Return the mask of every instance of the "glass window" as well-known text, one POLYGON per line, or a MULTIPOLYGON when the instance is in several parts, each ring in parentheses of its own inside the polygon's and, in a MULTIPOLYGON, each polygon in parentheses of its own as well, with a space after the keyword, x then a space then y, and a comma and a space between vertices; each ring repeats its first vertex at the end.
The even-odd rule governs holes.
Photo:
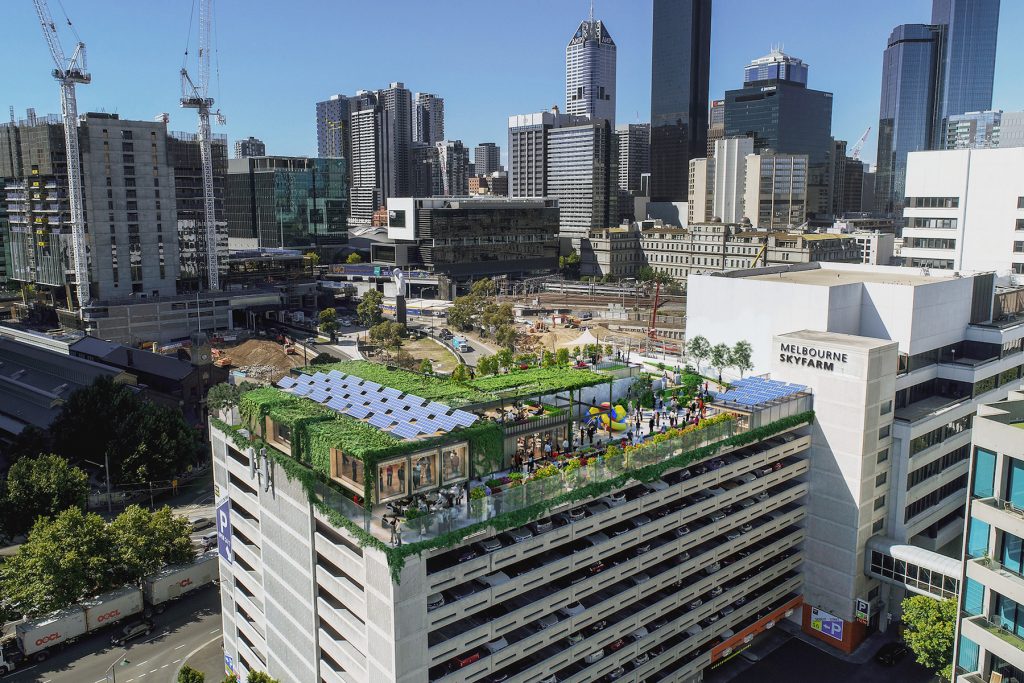
POLYGON ((1008 499, 1015 507, 1024 508, 1024 462, 1016 459, 1011 459, 1008 490, 1008 499))
POLYGON ((970 518, 968 529, 967 555, 972 558, 980 557, 988 554, 989 534, 990 528, 989 524, 974 518, 970 518))
POLYGON ((1019 574, 1024 574, 1024 553, 1022 553, 1022 539, 1014 535, 1007 532, 1003 532, 1003 550, 1000 562, 1008 569, 1019 574))
POLYGON ((332 478, 339 480, 349 488, 362 494, 364 490, 365 474, 365 465, 359 458, 347 455, 340 449, 331 448, 331 474, 332 478))
POLYGON ((409 492, 407 458, 403 457, 378 464, 378 502, 397 496, 404 495, 409 492))
POLYGON ((468 444, 464 443, 455 445, 442 447, 441 453, 442 483, 447 483, 463 479, 468 476, 468 444))
POLYGON ((411 467, 412 491, 418 491, 438 487, 437 451, 430 452, 414 454, 411 459, 411 467))
POLYGON ((981 614, 983 609, 984 586, 968 577, 965 584, 963 609, 971 615, 976 616, 981 614))
POLYGON ((976 497, 990 497, 994 495, 994 483, 996 455, 992 452, 982 448, 978 447, 975 449, 974 480, 972 490, 972 494, 976 497))

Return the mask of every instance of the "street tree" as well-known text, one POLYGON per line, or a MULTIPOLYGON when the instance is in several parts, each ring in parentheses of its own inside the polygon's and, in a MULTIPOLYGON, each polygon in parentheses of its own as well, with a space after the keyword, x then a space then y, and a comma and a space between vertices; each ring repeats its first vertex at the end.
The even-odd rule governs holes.
POLYGON ((711 366, 717 369, 720 379, 723 369, 731 365, 731 352, 729 346, 723 343, 720 343, 713 346, 710 351, 710 362, 711 366))
POLYGON ((581 259, 579 253, 574 250, 569 254, 559 257, 559 268, 564 277, 571 279, 578 279, 580 274, 580 269, 581 259))
POLYGON ((554 367, 557 363, 555 354, 553 352, 545 350, 543 353, 543 367, 554 367))
POLYGON ((186 663, 179 671, 177 677, 177 683, 205 683, 205 675, 201 672, 193 668, 186 663))
POLYGON ((40 518, 33 526, 26 541, 13 556, 0 566, 0 594, 16 613, 30 617, 64 608, 84 598, 109 589, 114 585, 111 561, 113 550, 106 523, 99 515, 71 507, 52 518, 40 518))
POLYGON ((253 670, 250 670, 247 676, 246 683, 280 683, 277 679, 272 678, 266 673, 253 670))
POLYGON ((704 337, 700 335, 696 335, 690 339, 687 345, 687 354, 696 361, 698 366, 698 373, 701 372, 701 363, 709 358, 711 354, 711 346, 709 341, 704 337))
POLYGON ((740 340, 734 344, 731 350, 730 358, 732 367, 735 367, 739 372, 742 379, 744 372, 751 370, 753 366, 752 361, 752 355, 753 351, 752 346, 747 340, 740 340))
POLYGON ((24 533, 30 529, 38 517, 53 517, 65 509, 75 507, 84 510, 88 491, 88 477, 84 471, 71 465, 65 458, 52 454, 20 459, 10 468, 6 483, 6 493, 3 500, 3 524, 8 534, 12 536, 24 533))
POLYGON ((465 365, 459 364, 452 373, 451 379, 458 382, 467 382, 470 378, 469 371, 465 365))
POLYGON ((407 333, 405 326, 400 323, 392 321, 384 321, 370 328, 368 332, 371 341, 392 353, 396 351, 401 345, 407 333))
POLYGON ((512 350, 506 348, 499 351, 495 356, 499 366, 508 369, 512 366, 514 359, 514 354, 512 350))
POLYGON ((957 612, 957 605, 954 599, 937 600, 929 596, 916 595, 902 600, 903 621, 906 626, 904 633, 905 640, 918 662, 945 680, 951 680, 955 624, 957 612))
POLYGON ((174 515, 170 507, 166 506, 152 513, 148 510, 137 505, 131 505, 114 519, 108 528, 114 552, 112 569, 120 582, 138 583, 146 575, 156 571, 166 564, 178 564, 191 561, 194 553, 190 536, 191 528, 187 518, 174 515))
POLYGON ((496 356, 484 356, 478 360, 476 371, 481 375, 497 375, 500 369, 497 360, 496 356))
POLYGON ((351 252, 346 259, 346 264, 360 264, 363 260, 360 254, 356 252, 351 252))
POLYGON ((477 302, 473 297, 467 296, 457 297, 448 310, 447 317, 449 325, 461 331, 467 331, 472 329, 475 318, 477 314, 477 302))
POLYGON ((486 331, 497 330, 504 326, 514 326, 515 320, 514 309, 510 303, 500 304, 485 302, 481 308, 480 321, 482 326, 486 331))
POLYGON ((371 327, 383 321, 383 314, 382 310, 383 300, 383 295, 377 290, 371 289, 365 293, 357 307, 357 316, 361 324, 367 327, 371 327))
POLYGON ((433 375, 433 367, 432 362, 428 359, 423 359, 419 366, 419 373, 427 375, 433 375))
POLYGON ((497 331, 495 335, 495 341, 504 348, 509 349, 514 349, 518 335, 515 326, 506 324, 497 328, 497 331))

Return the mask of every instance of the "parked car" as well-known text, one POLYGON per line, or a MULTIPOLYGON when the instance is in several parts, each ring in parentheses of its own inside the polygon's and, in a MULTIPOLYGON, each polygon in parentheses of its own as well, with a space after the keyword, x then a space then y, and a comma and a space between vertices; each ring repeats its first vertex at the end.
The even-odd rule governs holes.
POLYGON ((502 585, 509 582, 511 578, 505 571, 498 571, 480 577, 477 579, 492 588, 502 585))
POLYGON ((580 631, 572 633, 566 637, 565 642, 567 647, 571 647, 573 645, 582 641, 584 637, 583 633, 580 631))
POLYGON ((597 633, 603 630, 607 624, 606 620, 603 619, 598 621, 586 628, 587 635, 592 635, 597 633))
POLYGON ((629 579, 633 584, 638 586, 650 580, 650 576, 645 572, 640 572, 640 573, 630 576, 629 579))
POLYGON ((120 646, 128 642, 137 638, 149 635, 152 631, 155 623, 150 620, 134 621, 120 628, 112 637, 111 642, 114 646, 120 646))
POLYGON ((507 535, 513 543, 519 543, 527 540, 533 537, 533 532, 527 527, 519 527, 521 528, 514 529, 507 532, 507 535))
POLYGON ((560 610, 566 618, 572 617, 585 611, 585 607, 579 602, 571 602, 560 610))
POLYGON ((685 630, 686 634, 690 637, 694 637, 701 633, 704 629, 698 624, 694 624, 685 630))
POLYGON ((603 498, 613 505, 613 506, 622 504, 626 502, 626 497, 624 491, 618 491, 609 494, 603 498))
POLYGON ((427 607, 428 612, 438 608, 445 604, 445 599, 441 593, 435 593, 428 596, 427 607))
POLYGON ((624 668, 620 666, 605 675, 603 681, 615 681, 624 676, 626 672, 624 668))
POLYGON ((605 652, 602 648, 584 657, 584 661, 588 664, 592 664, 600 660, 605 656, 605 652))
POLYGON ((709 575, 713 574, 721 569, 721 564, 717 561, 705 567, 705 574, 709 575))
POLYGON ((632 660, 633 666, 637 667, 641 666, 650 660, 648 655, 645 651, 632 660))
POLYGON ((483 647, 488 650, 488 653, 492 655, 502 650, 508 646, 507 640, 503 637, 500 637, 487 643, 483 647))
POLYGON ((478 552, 472 547, 465 547, 460 549, 457 558, 457 562, 460 563, 468 561, 480 556, 478 552))
POLYGON ((208 517, 201 517, 190 520, 191 530, 194 533, 214 526, 214 520, 208 517))
POLYGON ((689 609, 693 610, 699 608, 703 603, 703 599, 698 597, 692 600, 688 605, 689 609))
POLYGON ((619 638, 606 646, 605 650, 609 653, 616 651, 620 649, 625 646, 626 642, 624 638, 619 638))
POLYGON ((535 622, 536 628, 539 630, 543 630, 555 625, 558 623, 559 619, 556 613, 551 613, 542 617, 535 622))
POLYGON ((903 659, 909 652, 907 645, 902 642, 897 641, 887 643, 880 647, 875 656, 875 661, 884 666, 893 666, 903 659))
POLYGON ((634 528, 638 528, 644 525, 649 524, 652 520, 648 515, 644 514, 640 514, 630 519, 629 522, 634 528))
POLYGON ((448 590, 450 597, 455 601, 465 598, 478 592, 479 588, 473 580, 465 583, 457 585, 448 590))
POLYGON ((689 527, 685 525, 681 525, 683 526, 677 527, 674 531, 675 537, 681 537, 686 535, 690 533, 689 527))
POLYGON ((503 547, 501 541, 495 537, 485 539, 475 544, 475 547, 484 554, 490 553, 503 547))
POLYGON ((534 534, 540 534, 552 530, 554 527, 554 523, 551 518, 542 518, 544 519, 537 520, 529 525, 534 534))
POLYGON ((569 516, 570 520, 575 521, 581 520, 586 516, 587 512, 586 507, 582 506, 577 506, 569 510, 569 516))
POLYGON ((721 585, 714 586, 709 592, 709 596, 712 598, 719 596, 723 593, 724 589, 721 585))
POLYGON ((646 627, 641 626, 641 627, 630 633, 629 636, 633 641, 638 641, 650 634, 649 631, 646 627))
POLYGON ((481 658, 481 653, 478 649, 464 655, 457 656, 450 661, 454 664, 455 668, 463 668, 477 661, 481 658))
POLYGON ((720 510, 716 510, 709 515, 710 520, 713 522, 718 521, 725 518, 726 514, 720 510))
POLYGON ((202 546, 204 550, 210 550, 218 546, 218 535, 216 531, 205 533, 201 538, 202 546))

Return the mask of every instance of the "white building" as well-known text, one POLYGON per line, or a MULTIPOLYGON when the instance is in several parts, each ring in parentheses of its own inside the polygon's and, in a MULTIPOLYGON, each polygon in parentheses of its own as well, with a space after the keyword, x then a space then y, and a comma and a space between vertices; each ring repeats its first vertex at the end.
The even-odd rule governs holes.
POLYGON ((746 168, 748 155, 754 154, 754 139, 747 137, 731 137, 716 141, 714 163, 714 198, 712 204, 713 216, 716 216, 726 223, 740 223, 746 215, 744 203, 747 178, 746 168))
POLYGON ((894 254, 894 247, 895 239, 894 234, 871 231, 855 231, 847 234, 854 238, 861 249, 862 257, 862 263, 868 265, 890 265, 894 254))
POLYGON ((908 156, 902 256, 906 266, 955 270, 991 270, 1000 273, 1024 273, 1024 148, 971 149, 913 152, 908 156))
POLYGON ((616 46, 603 22, 592 17, 588 20, 583 21, 566 48, 566 114, 585 116, 595 121, 604 119, 614 128, 616 97, 616 46))
POLYGON ((687 333, 704 335, 713 344, 749 340, 754 347, 754 373, 771 372, 772 378, 807 385, 813 390, 818 417, 812 453, 812 485, 841 475, 847 486, 844 519, 809 525, 807 593, 809 603, 819 598, 831 613, 853 621, 855 603, 839 600, 842 595, 868 601, 875 611, 895 612, 905 592, 921 590, 874 572, 862 545, 865 531, 878 549, 909 543, 942 566, 941 554, 958 558, 967 478, 971 420, 980 403, 999 400, 1022 385, 1024 324, 1016 319, 1018 290, 996 289, 992 273, 962 276, 936 270, 926 275, 921 269, 817 263, 710 275, 691 275, 688 281, 687 333), (880 382, 847 380, 853 357, 833 339, 814 335, 827 334, 853 337, 865 343, 896 342, 880 382), (865 438, 859 420, 825 419, 833 400, 842 412, 862 415, 864 406, 877 406, 877 415, 895 418, 878 422, 878 431, 865 438), (858 562, 836 566, 831 538, 856 527, 858 562), (862 458, 860 474, 848 469, 849 459, 862 458), (864 515, 864 504, 871 503, 872 514, 864 515), (786 340, 798 331, 799 341, 786 340))
POLYGON ((433 145, 445 139, 444 112, 444 99, 433 94, 427 93, 416 93, 413 103, 412 134, 412 141, 433 145))

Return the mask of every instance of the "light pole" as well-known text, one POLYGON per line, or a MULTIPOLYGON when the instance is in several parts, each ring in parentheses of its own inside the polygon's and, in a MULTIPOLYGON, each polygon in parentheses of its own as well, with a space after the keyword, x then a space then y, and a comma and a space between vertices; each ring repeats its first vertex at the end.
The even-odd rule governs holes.
MULTIPOLYGON (((106 490, 106 494, 108 511, 108 515, 112 514, 111 495, 111 488, 109 464, 109 454, 105 453, 104 458, 104 462, 106 490)), ((100 468, 100 464, 92 461, 83 459, 82 461, 100 468)))
POLYGON ((128 655, 126 650, 115 662, 110 665, 106 671, 104 680, 108 680, 111 683, 116 683, 116 672, 115 667, 120 664, 120 665, 127 666, 130 662, 124 658, 128 655))

